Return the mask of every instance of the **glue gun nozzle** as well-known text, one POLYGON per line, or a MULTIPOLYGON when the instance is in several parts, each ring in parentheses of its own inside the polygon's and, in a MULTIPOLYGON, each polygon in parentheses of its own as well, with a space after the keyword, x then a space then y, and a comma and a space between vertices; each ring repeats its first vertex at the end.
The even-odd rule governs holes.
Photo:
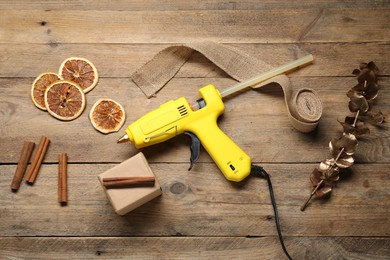
POLYGON ((118 143, 122 143, 130 141, 129 140, 129 138, 127 134, 125 134, 125 135, 118 139, 117 142, 118 143))

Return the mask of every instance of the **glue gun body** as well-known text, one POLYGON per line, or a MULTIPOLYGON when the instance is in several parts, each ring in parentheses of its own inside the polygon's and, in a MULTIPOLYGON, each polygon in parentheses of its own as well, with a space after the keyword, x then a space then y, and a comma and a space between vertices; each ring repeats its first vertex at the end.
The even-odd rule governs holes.
POLYGON ((193 161, 197 160, 199 153, 199 146, 195 143, 200 142, 221 171, 228 180, 239 182, 249 175, 251 168, 251 158, 237 145, 218 127, 217 122, 218 117, 224 112, 224 106, 221 95, 217 89, 212 85, 207 85, 199 90, 200 99, 198 101, 200 109, 194 110, 186 99, 183 97, 176 100, 169 101, 162 105, 157 109, 145 115, 130 125, 126 130, 126 134, 130 142, 134 144, 138 149, 160 143, 172 138, 180 134, 187 133, 191 138, 191 169, 193 161))

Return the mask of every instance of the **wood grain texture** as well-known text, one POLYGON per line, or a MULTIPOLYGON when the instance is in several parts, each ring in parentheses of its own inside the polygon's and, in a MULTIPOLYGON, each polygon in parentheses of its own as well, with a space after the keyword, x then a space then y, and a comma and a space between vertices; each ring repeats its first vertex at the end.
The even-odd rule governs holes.
POLYGON ((296 9, 319 8, 337 8, 341 9, 350 8, 374 8, 389 7, 389 2, 385 0, 366 1, 364 0, 346 0, 342 1, 336 0, 318 0, 314 2, 302 0, 291 1, 287 0, 267 0, 259 1, 255 0, 237 1, 207 0, 208 1, 198 0, 192 0, 182 1, 168 0, 164 1, 154 0, 145 1, 139 0, 128 1, 124 0, 98 1, 88 0, 60 0, 54 1, 40 0, 31 2, 27 0, 13 0, 11 5, 8 0, 0 0, 0 9, 11 10, 11 9, 24 10, 115 10, 119 11, 126 10, 139 11, 146 10, 167 11, 190 10, 233 10, 274 9, 296 9))
POLYGON ((281 89, 270 87, 255 91, 245 91, 225 101, 226 111, 217 123, 256 163, 265 167, 272 179, 286 245, 293 259, 388 259, 390 255, 389 191, 390 135, 388 123, 390 104, 389 76, 390 72, 390 2, 385 0, 366 1, 360 0, 280 1, 276 0, 254 1, 189 0, 185 1, 122 1, 62 0, 54 1, 0 0, 0 182, 0 259, 130 259, 285 259, 277 239, 273 213, 265 180, 252 177, 238 184, 227 182, 204 150, 191 172, 187 171, 190 157, 189 139, 180 136, 160 145, 143 150, 162 187, 163 195, 122 217, 115 214, 96 176, 138 152, 131 144, 116 145, 115 140, 123 134, 124 126, 118 133, 103 135, 94 130, 88 119, 89 110, 96 100, 103 97, 113 98, 124 106, 127 114, 126 125, 170 99, 186 96, 190 101, 197 99, 198 88, 211 83, 222 89, 236 82, 196 51, 174 78, 153 99, 147 99, 131 81, 130 75, 162 49, 173 44, 210 40, 236 47, 249 54, 277 66, 309 53, 315 57, 314 64, 289 75, 294 88, 309 87, 318 92, 324 104, 324 114, 317 130, 309 134, 302 134, 293 129, 288 119, 281 89), (309 175, 322 159, 329 158, 328 141, 341 135, 341 127, 338 122, 348 114, 346 91, 357 83, 351 72, 361 62, 375 61, 380 69, 379 83, 382 87, 374 106, 386 115, 386 123, 380 128, 370 126, 371 134, 361 138, 355 155, 356 163, 349 171, 344 171, 328 200, 314 199, 304 213, 299 209, 311 191, 309 175), (99 85, 87 95, 87 107, 81 117, 71 122, 61 122, 35 107, 28 95, 34 78, 44 71, 57 71, 62 61, 72 55, 90 59, 100 71, 99 85), (27 139, 37 142, 42 135, 47 135, 52 141, 35 185, 28 185, 23 182, 18 192, 12 193, 9 188, 23 141, 27 139), (68 173, 69 203, 65 208, 57 204, 57 155, 63 152, 69 155, 68 173))
MULTIPOLYGON (((260 238, 208 237, 172 237, 168 238, 150 237, 90 238, 32 238, 28 237, 20 238, 0 238, 0 256, 4 259, 22 258, 29 254, 29 259, 67 259, 71 258, 84 259, 98 258, 103 259, 125 259, 129 258, 144 259, 270 259, 284 259, 285 257, 275 238, 260 238)), ((288 237, 285 242, 294 259, 353 259, 357 257, 361 259, 386 259, 390 253, 389 240, 385 238, 358 238, 346 237, 336 238, 288 237)))
POLYGON ((71 43, 182 43, 205 40, 228 43, 280 43, 303 42, 367 42, 390 41, 390 30, 387 26, 390 22, 389 9, 299 9, 287 10, 283 9, 275 10, 226 10, 158 12, 148 11, 74 11, 54 10, 50 11, 32 10, 0 10, 1 21, 3 25, 0 29, 0 43, 38 43, 55 44, 64 42, 71 43))
MULTIPOLYGON (((187 171, 187 164, 174 164, 159 163, 150 165, 161 185, 164 194, 123 217, 116 216, 96 176, 115 165, 109 164, 68 164, 68 207, 60 207, 57 202, 57 165, 44 165, 35 184, 31 186, 23 184, 17 193, 9 192, 9 185, 15 165, 0 166, 1 217, 0 228, 2 236, 173 236, 276 236, 273 213, 265 180, 253 177, 240 184, 229 183, 213 163, 197 163, 191 173, 187 171)), ((305 212, 300 212, 300 207, 310 192, 309 174, 318 164, 261 164, 271 175, 279 210, 283 232, 287 236, 373 236, 384 237, 390 235, 389 222, 389 187, 388 173, 381 164, 369 164, 355 165, 352 171, 345 172, 330 198, 326 200, 314 200, 305 212)))
MULTIPOLYGON (((164 44, 62 44, 19 44, 0 44, 0 62, 0 77, 36 77, 43 72, 48 71, 57 72, 61 63, 67 58, 76 55, 88 58, 96 65, 100 77, 118 78, 129 77, 140 67, 153 58, 157 53, 170 45, 164 44)), ((390 44, 384 43, 298 43, 296 44, 228 44, 276 67, 309 53, 314 56, 314 65, 290 74, 290 77, 304 77, 308 76, 327 77, 351 77, 353 68, 357 67, 362 62, 374 61, 380 69, 380 76, 390 76, 390 44)), ((229 77, 198 52, 194 53, 175 76, 179 78, 206 78, 229 77)))

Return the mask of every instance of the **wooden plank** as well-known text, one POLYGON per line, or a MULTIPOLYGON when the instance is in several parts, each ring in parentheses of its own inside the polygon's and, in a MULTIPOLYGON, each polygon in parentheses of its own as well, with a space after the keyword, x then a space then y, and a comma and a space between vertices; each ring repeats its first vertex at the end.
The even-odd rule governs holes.
MULTIPOLYGON (((35 77, 45 71, 57 71, 62 61, 71 56, 81 56, 89 59, 95 64, 99 72, 100 77, 129 77, 139 68, 151 59, 160 51, 170 45, 156 44, 71 44, 0 44, 0 51, 2 55, 0 65, 0 77, 35 77)), ((276 67, 311 52, 315 59, 313 66, 309 66, 290 75, 291 77, 304 76, 316 76, 320 77, 331 76, 352 76, 352 70, 362 62, 375 61, 380 70, 380 76, 390 76, 390 44, 384 43, 350 43, 346 44, 334 43, 313 43, 309 44, 230 44, 252 56, 265 61, 276 67)), ((195 52, 175 77, 193 77, 204 78, 227 77, 227 75, 199 53, 195 52)))
POLYGON ((146 2, 141 0, 134 1, 114 0, 108 2, 104 1, 99 1, 87 0, 81 1, 77 0, 47 1, 48 0, 41 1, 15 0, 11 1, 5 0, 0 0, 0 9, 11 10, 9 9, 18 10, 81 10, 115 10, 119 11, 128 10, 136 11, 149 10, 163 11, 184 10, 233 10, 274 9, 332 8, 338 8, 342 9, 349 8, 374 8, 389 7, 389 2, 385 0, 366 1, 362 0, 352 0, 340 1, 336 0, 316 1, 315 2, 302 0, 290 1, 286 0, 282 1, 274 0, 264 0, 260 2, 256 0, 234 1, 209 0, 205 1, 196 0, 178 1, 171 0, 167 1, 151 0, 146 2))
MULTIPOLYGON (((20 238, 11 238, 0 238, 0 257, 4 259, 18 258, 41 259, 73 258, 86 259, 96 258, 103 259, 126 259, 130 258, 151 259, 201 259, 284 259, 285 257, 275 238, 242 238, 220 237, 157 237, 83 238, 50 238, 45 237, 33 238, 28 237, 20 238)), ((387 259, 390 251, 388 238, 367 238, 351 237, 333 238, 301 237, 297 238, 293 237, 286 239, 287 248, 294 259, 347 259, 351 258, 366 259, 387 259)))
POLYGON ((389 28, 390 18, 388 9, 328 9, 324 10, 312 9, 305 9, 289 10, 281 9, 279 10, 264 10, 180 11, 173 12, 165 11, 71 11, 55 10, 51 11, 33 10, 0 10, 0 14, 2 26, 0 30, 0 43, 145 43, 182 43, 202 40, 206 40, 229 43, 280 43, 303 42, 366 42, 389 41, 389 28), (77 24, 77 30, 73 29, 77 24))
MULTIPOLYGON (((291 77, 313 76, 320 77, 328 77, 351 76, 351 68, 355 68, 362 62, 374 61, 380 69, 380 75, 385 76, 389 75, 390 63, 390 45, 386 43, 300 43, 296 44, 233 44, 231 45, 241 50, 250 55, 275 66, 280 66, 289 61, 308 54, 312 54, 314 58, 314 65, 306 67, 289 75, 291 77)), ((175 77, 226 77, 226 74, 217 68, 200 53, 195 52, 192 56, 175 77)))
MULTIPOLYGON (((151 163, 151 167, 161 184, 163 195, 122 217, 115 214, 97 179, 97 175, 114 166, 113 164, 70 164, 68 168, 68 178, 69 202, 67 207, 61 207, 57 201, 57 164, 43 165, 34 186, 23 184, 17 193, 12 193, 9 187, 16 165, 0 165, 0 224, 1 236, 219 236, 276 236, 273 214, 265 179, 249 178, 246 182, 235 184, 228 182, 212 163, 198 163, 191 172, 186 171, 188 164, 151 163)), ((352 171, 343 174, 328 201, 315 199, 304 213, 299 209, 311 191, 309 174, 317 164, 260 164, 271 174, 283 232, 287 236, 390 236, 389 209, 389 191, 388 164, 358 164, 353 166, 352 171)))
MULTIPOLYGON (((105 135, 95 131, 87 117, 94 102, 102 97, 112 98, 123 105, 127 113, 126 126, 148 112, 152 111, 168 100, 185 96, 191 101, 197 99, 197 90, 206 84, 213 83, 221 90, 235 83, 232 79, 215 78, 201 79, 190 79, 180 78, 171 80, 165 88, 155 98, 147 99, 139 89, 128 78, 102 78, 96 88, 87 95, 87 108, 78 119, 68 122, 59 121, 34 106, 29 96, 32 79, 26 78, 16 79, 2 78, 0 82, 0 125, 5 126, 0 129, 0 141, 3 152, 0 156, 0 163, 17 163, 23 140, 30 139, 37 142, 41 135, 46 135, 52 140, 44 162, 57 162, 57 155, 62 152, 68 152, 70 162, 120 162, 137 152, 131 144, 116 144, 116 140, 124 134, 124 127, 117 133, 105 135)), ((290 79, 295 88, 310 87, 317 90, 324 104, 324 113, 318 128, 314 133, 306 134, 296 131, 289 122, 281 89, 269 87, 259 91, 247 91, 234 98, 225 100, 225 114, 218 122, 221 129, 225 132, 256 161, 269 162, 316 162, 329 157, 328 144, 330 140, 341 136, 342 129, 336 119, 342 120, 349 112, 347 107, 348 99, 344 93, 356 84, 356 79, 339 77, 298 77, 290 79)), ((360 141, 356 156, 358 162, 390 162, 389 140, 389 129, 386 123, 381 129, 370 126, 371 134, 360 141)), ((189 162, 189 141, 187 137, 179 136, 159 145, 142 150, 155 162, 189 162)), ((382 87, 374 108, 381 109, 387 117, 390 104, 386 101, 390 95, 390 89, 382 87)), ((203 150, 199 161, 204 162, 212 161, 203 150)), ((380 84, 385 87, 390 82, 386 77, 380 79, 380 84)))

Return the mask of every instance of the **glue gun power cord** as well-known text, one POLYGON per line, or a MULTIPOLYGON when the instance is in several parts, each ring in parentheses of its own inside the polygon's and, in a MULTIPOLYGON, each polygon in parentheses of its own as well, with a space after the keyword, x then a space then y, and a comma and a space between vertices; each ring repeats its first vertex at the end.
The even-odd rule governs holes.
POLYGON ((282 248, 285 254, 288 258, 288 259, 292 260, 292 259, 287 250, 284 244, 283 237, 281 231, 280 224, 277 207, 271 181, 269 174, 260 166, 255 165, 251 165, 251 174, 252 174, 259 177, 265 178, 267 181, 268 186, 271 200, 271 205, 272 203, 275 219, 275 223, 278 235, 279 240, 282 248))

